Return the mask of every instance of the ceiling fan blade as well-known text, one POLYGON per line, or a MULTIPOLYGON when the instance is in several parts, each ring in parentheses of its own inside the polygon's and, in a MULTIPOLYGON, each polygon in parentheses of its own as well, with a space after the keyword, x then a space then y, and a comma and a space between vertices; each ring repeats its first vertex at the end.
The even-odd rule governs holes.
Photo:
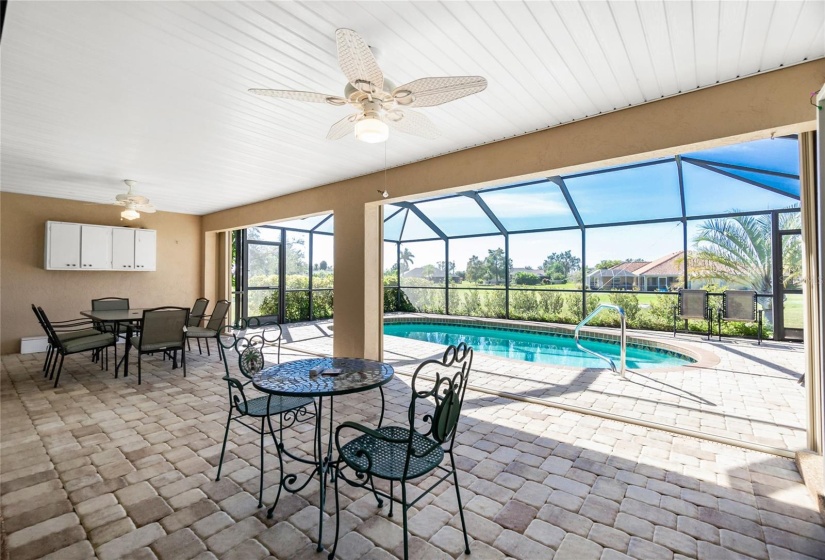
POLYGON ((342 28, 335 31, 339 64, 348 81, 357 89, 369 93, 373 88, 378 91, 382 90, 384 79, 383 74, 367 44, 361 36, 353 30, 342 28), (368 84, 372 85, 371 89, 368 84))
POLYGON ((422 78, 395 88, 392 93, 399 105, 407 107, 426 107, 440 105, 484 90, 487 86, 487 80, 479 76, 458 76, 456 77, 432 77, 422 78))
POLYGON ((358 114, 351 114, 332 125, 326 137, 329 140, 338 140, 354 132, 354 127, 358 114))
POLYGON ((139 212, 146 213, 154 213, 157 211, 156 210, 153 206, 149 205, 136 205, 134 209, 139 212))
POLYGON ((263 89, 254 89, 247 90, 251 93, 259 95, 304 102, 324 103, 328 103, 332 105, 339 106, 346 104, 347 100, 341 97, 319 93, 311 92, 287 90, 263 89))
POLYGON ((430 139, 435 139, 441 135, 439 130, 428 117, 418 112, 410 110, 406 109, 396 109, 387 113, 383 119, 388 125, 397 131, 430 139))

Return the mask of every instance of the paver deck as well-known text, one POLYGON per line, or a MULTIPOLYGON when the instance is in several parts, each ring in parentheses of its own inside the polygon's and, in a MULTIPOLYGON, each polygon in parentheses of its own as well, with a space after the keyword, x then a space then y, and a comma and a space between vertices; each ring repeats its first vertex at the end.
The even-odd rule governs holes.
MULTIPOLYGON (((222 363, 190 352, 187 378, 158 358, 146 357, 141 387, 135 377, 115 379, 82 355, 68 357, 58 390, 41 377, 42 354, 3 356, 1 373, 0 486, 4 536, 10 559, 135 558, 211 558, 321 558, 311 541, 317 530, 317 481, 297 495, 282 498, 271 521, 257 508, 258 456, 257 435, 240 425, 233 426, 221 482, 214 482, 226 416, 227 394, 222 363)), ((724 559, 729 558, 825 558, 825 528, 792 460, 534 404, 468 391, 456 451, 473 558, 567 559, 676 558, 724 559)), ((389 519, 366 490, 343 488, 339 558, 373 560, 397 556, 401 542, 400 515, 389 519)), ((444 483, 435 495, 425 498, 411 512, 411 549, 413 558, 464 557, 453 487, 444 483)), ((330 352, 329 326, 308 325, 291 328, 282 356, 286 360, 330 352)), ((376 422, 380 404, 371 394, 357 394, 335 399, 336 421, 376 422)), ((408 377, 399 374, 387 387, 387 421, 403 423, 409 398, 408 377)), ((291 428, 284 445, 305 452, 311 450, 312 426, 308 423, 291 428)), ((274 499, 277 476, 274 446, 268 441, 264 501, 274 499)), ((471 381, 476 383, 499 372, 482 357, 471 381)), ((389 350, 410 363, 419 358, 388 339, 389 350)), ((794 353, 777 345, 766 352, 794 353)), ((325 510, 333 514, 332 499, 325 510)))

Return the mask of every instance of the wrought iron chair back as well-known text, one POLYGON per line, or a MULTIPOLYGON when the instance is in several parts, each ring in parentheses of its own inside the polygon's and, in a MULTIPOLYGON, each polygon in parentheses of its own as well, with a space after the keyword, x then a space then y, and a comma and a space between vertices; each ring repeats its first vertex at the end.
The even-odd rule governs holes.
POLYGON ((412 447, 412 431, 416 432, 422 436, 430 438, 441 445, 448 444, 448 448, 452 449, 466 389, 467 382, 472 365, 473 350, 463 342, 456 346, 449 346, 440 360, 431 359, 424 362, 417 367, 411 382, 412 395, 408 415, 411 436, 408 448, 412 456, 416 454, 412 447), (434 379, 422 377, 422 374, 435 375, 434 379), (443 368, 454 368, 445 372, 443 368))

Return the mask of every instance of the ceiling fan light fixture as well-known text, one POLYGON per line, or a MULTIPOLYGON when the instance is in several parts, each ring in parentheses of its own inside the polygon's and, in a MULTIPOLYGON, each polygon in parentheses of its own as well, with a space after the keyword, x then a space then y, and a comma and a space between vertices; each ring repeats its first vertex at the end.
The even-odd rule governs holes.
POLYGON ((121 218, 129 221, 134 220, 140 218, 140 214, 133 209, 126 209, 121 212, 121 218))
POLYGON ((355 135, 356 139, 368 143, 377 143, 384 142, 388 139, 389 131, 387 124, 378 119, 377 116, 367 115, 355 123, 355 135))

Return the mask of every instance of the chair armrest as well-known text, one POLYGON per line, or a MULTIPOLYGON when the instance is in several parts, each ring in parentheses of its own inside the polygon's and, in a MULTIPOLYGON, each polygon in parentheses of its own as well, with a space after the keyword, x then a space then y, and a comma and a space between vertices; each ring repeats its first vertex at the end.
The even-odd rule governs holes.
POLYGON ((336 445, 340 451, 339 435, 341 431, 347 428, 362 432, 362 433, 383 441, 390 443, 407 443, 409 438, 392 438, 375 430, 354 422, 346 421, 337 427, 335 433, 336 445))

